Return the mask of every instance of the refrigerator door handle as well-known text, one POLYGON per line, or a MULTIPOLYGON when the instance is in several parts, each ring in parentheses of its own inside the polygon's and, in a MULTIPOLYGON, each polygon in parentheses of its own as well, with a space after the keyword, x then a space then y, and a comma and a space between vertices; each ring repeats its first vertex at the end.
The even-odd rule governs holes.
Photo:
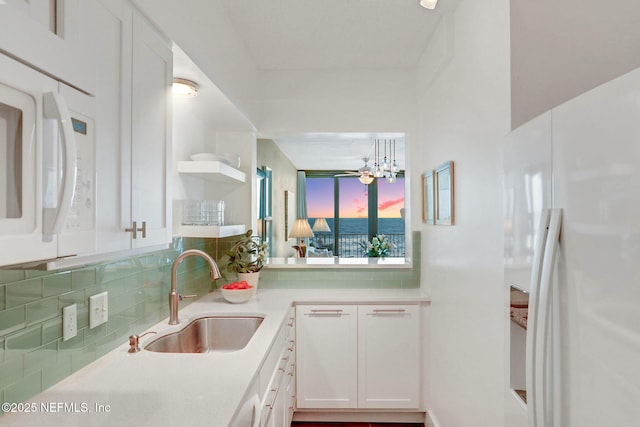
POLYGON ((560 348, 553 348, 552 341, 555 332, 551 325, 553 319, 551 314, 553 286, 553 274, 556 261, 561 224, 561 209, 553 209, 542 212, 536 252, 534 256, 529 303, 529 313, 526 362, 527 368, 527 398, 529 409, 529 427, 552 427, 555 414, 559 409, 559 405, 550 399, 559 399, 559 394, 552 382, 552 369, 557 368, 558 363, 553 363, 553 359, 558 360, 557 353, 560 348))
POLYGON ((535 397, 537 412, 538 427, 553 427, 553 414, 559 409, 552 399, 560 397, 553 389, 553 358, 560 349, 552 346, 552 337, 559 332, 552 328, 552 311, 553 273, 555 268, 561 225, 561 209, 553 209, 550 213, 549 227, 545 245, 539 289, 536 333, 536 353, 535 397))
POLYGON ((538 420, 540 416, 538 399, 536 398, 538 394, 538 372, 540 368, 537 363, 538 359, 537 355, 538 323, 539 292, 540 280, 542 269, 551 213, 549 209, 545 209, 541 211, 539 228, 536 238, 534 256, 532 262, 531 278, 530 283, 526 345, 526 378, 528 417, 528 423, 529 427, 542 427, 538 420))

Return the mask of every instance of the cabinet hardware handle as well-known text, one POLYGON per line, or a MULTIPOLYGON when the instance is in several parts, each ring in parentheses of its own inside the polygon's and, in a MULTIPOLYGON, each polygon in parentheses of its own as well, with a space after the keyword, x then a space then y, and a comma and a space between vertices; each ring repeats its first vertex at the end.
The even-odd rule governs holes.
POLYGON ((312 309, 311 312, 314 313, 342 313, 343 311, 343 309, 312 309))
POLYGON ((406 309, 375 309, 374 308, 373 313, 366 313, 369 314, 375 314, 394 313, 405 313, 406 311, 406 309))
POLYGON ((273 394, 273 398, 269 404, 268 402, 265 406, 269 408, 270 409, 272 409, 275 403, 275 401, 277 397, 279 389, 279 387, 275 388, 272 388, 271 391, 273 394))
MULTIPOLYGON (((142 224, 142 228, 139 228, 136 230, 142 233, 142 237, 143 239, 146 238, 146 221, 143 221, 142 224)), ((134 224, 134 229, 135 227, 135 222, 134 224)))
POLYGON ((137 237, 137 233, 139 230, 137 227, 137 222, 133 220, 132 227, 123 229, 126 232, 131 232, 132 234, 132 239, 134 239, 134 241, 137 237))
POLYGON ((132 234, 132 238, 137 240, 138 236, 138 232, 141 232, 141 238, 146 238, 146 221, 142 221, 142 227, 140 228, 137 227, 137 223, 138 222, 134 221, 132 223, 132 227, 123 229, 126 232, 131 232, 132 234))

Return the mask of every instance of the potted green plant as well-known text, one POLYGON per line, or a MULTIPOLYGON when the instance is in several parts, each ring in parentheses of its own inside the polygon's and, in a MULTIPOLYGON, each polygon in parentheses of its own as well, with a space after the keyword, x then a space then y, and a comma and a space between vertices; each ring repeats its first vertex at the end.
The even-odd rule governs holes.
POLYGON ((384 234, 378 234, 372 238, 371 242, 361 242, 360 246, 363 250, 364 255, 371 257, 385 257, 389 255, 390 250, 395 248, 395 245, 393 243, 389 242, 384 234))
POLYGON ((259 272, 262 268, 266 260, 268 247, 266 243, 256 241, 252 236, 253 232, 250 228, 229 250, 225 252, 228 259, 226 266, 226 270, 237 274, 239 280, 245 280, 254 287, 256 286, 259 278, 259 272))

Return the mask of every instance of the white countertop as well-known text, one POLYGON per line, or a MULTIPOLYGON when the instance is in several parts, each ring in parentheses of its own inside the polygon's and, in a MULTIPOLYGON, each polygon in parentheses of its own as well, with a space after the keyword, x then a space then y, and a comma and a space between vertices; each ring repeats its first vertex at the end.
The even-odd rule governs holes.
POLYGON ((318 289, 312 290, 267 289, 259 290, 256 296, 245 304, 230 304, 223 300, 219 292, 210 293, 179 311, 180 325, 170 326, 167 319, 148 329, 159 333, 145 336, 140 341, 141 348, 160 335, 179 330, 195 317, 224 314, 264 316, 264 320, 247 346, 243 350, 226 353, 196 354, 157 353, 144 350, 138 353, 130 354, 126 343, 25 403, 36 409, 29 413, 8 413, 0 417, 0 424, 12 426, 34 425, 38 424, 68 426, 182 425, 186 422, 191 425, 225 426, 229 424, 246 391, 258 374, 263 361, 272 345, 292 303, 424 303, 429 299, 417 289, 354 289, 336 290, 318 289), (109 410, 100 412, 96 405, 109 406, 109 410))

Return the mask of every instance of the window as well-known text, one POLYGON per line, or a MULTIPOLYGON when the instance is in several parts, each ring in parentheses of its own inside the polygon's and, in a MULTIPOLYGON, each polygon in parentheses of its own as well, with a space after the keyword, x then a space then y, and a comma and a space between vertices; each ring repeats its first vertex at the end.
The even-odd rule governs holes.
POLYGON ((385 234, 395 246, 391 256, 405 257, 405 231, 403 215, 404 203, 404 176, 399 176, 396 182, 392 184, 383 179, 378 179, 369 185, 364 185, 355 177, 333 177, 333 173, 307 172, 307 208, 310 225, 317 230, 316 219, 325 218, 330 231, 321 231, 315 230, 312 244, 332 251, 334 255, 344 257, 363 257, 361 243, 368 241, 376 234, 385 234))

